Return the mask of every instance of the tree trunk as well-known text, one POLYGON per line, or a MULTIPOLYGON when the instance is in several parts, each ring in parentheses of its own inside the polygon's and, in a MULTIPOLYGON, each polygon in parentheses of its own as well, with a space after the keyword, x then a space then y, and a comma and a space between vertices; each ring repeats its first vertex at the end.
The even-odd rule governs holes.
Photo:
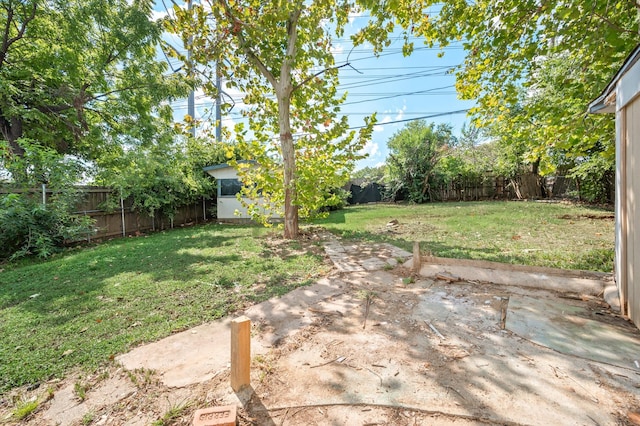
POLYGON ((280 142, 284 165, 284 187, 285 191, 284 210, 284 238, 289 239, 293 239, 297 238, 299 233, 298 214, 298 206, 294 204, 297 199, 295 185, 296 169, 294 144, 290 124, 290 90, 285 89, 283 94, 278 94, 278 112, 280 135, 280 142))
POLYGON ((25 153, 24 149, 19 145, 18 146, 17 140, 22 137, 23 131, 22 121, 17 118, 5 119, 4 117, 0 117, 0 130, 4 138, 8 141, 9 147, 9 154, 10 156, 14 155, 20 157, 22 157, 25 153))

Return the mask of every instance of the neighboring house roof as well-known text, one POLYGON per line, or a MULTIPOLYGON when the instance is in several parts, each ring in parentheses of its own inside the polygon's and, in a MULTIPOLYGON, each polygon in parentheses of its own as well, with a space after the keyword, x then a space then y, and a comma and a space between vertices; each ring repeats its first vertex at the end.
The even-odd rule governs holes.
POLYGON ((611 113, 615 112, 615 91, 617 83, 628 70, 640 60, 640 43, 630 54, 624 62, 618 71, 600 95, 599 97, 592 101, 589 105, 589 113, 611 113))

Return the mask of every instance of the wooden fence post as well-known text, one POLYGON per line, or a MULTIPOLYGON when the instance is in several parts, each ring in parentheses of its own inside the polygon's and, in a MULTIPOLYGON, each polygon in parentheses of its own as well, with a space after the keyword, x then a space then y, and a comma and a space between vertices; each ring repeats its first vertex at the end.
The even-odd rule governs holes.
POLYGON ((420 273, 421 265, 420 247, 418 241, 415 241, 413 247, 413 271, 418 274, 420 273))
POLYGON ((245 316, 241 316, 231 321, 231 372, 230 379, 232 389, 237 392, 246 386, 250 385, 250 336, 251 322, 249 318, 245 316))

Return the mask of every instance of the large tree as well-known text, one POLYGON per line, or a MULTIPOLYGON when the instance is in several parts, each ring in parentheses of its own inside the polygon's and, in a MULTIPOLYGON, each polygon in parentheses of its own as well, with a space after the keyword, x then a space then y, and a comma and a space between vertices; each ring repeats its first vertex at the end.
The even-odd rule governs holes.
POLYGON ((561 0, 444 1, 438 15, 432 17, 419 29, 431 43, 444 45, 461 40, 467 53, 465 61, 457 70, 457 89, 464 99, 477 99, 478 104, 473 113, 480 124, 494 128, 492 133, 506 144, 516 143, 525 148, 522 160, 539 165, 542 173, 552 172, 559 166, 575 167, 593 163, 597 169, 603 162, 613 163, 613 121, 608 117, 585 117, 587 104, 596 97, 632 48, 640 41, 639 28, 640 4, 635 0, 606 1, 594 0, 571 2, 561 0))
POLYGON ((404 128, 395 133, 388 142, 389 156, 387 160, 388 174, 390 189, 394 198, 400 197, 409 201, 419 203, 434 201, 433 189, 435 182, 437 166, 442 159, 456 144, 456 139, 453 135, 451 126, 444 124, 427 123, 421 119, 407 123, 404 128))
POLYGON ((13 156, 22 156, 29 143, 52 148, 62 154, 73 154, 90 160, 107 151, 119 148, 124 144, 150 140, 155 131, 158 118, 170 119, 171 115, 165 106, 159 114, 158 105, 185 86, 174 77, 165 77, 166 65, 156 60, 158 42, 161 35, 159 24, 150 21, 153 0, 0 0, 0 133, 4 147, 3 161, 10 161, 13 156))
MULTIPOLYGON (((321 194, 332 184, 347 177, 357 153, 369 137, 373 120, 357 136, 352 132, 347 134, 347 118, 339 117, 340 105, 344 98, 336 96, 337 68, 347 64, 335 64, 330 42, 334 35, 342 36, 350 14, 367 10, 371 17, 369 24, 352 37, 356 44, 370 42, 377 53, 388 43, 388 36, 398 24, 407 38, 413 21, 422 19, 424 1, 317 0, 311 1, 303 0, 266 2, 261 0, 204 0, 190 8, 175 6, 175 19, 170 20, 167 28, 181 35, 185 44, 191 51, 191 72, 202 75, 205 92, 214 93, 213 79, 216 72, 245 94, 244 102, 250 107, 243 112, 249 117, 250 134, 242 127, 236 128, 236 137, 241 145, 248 147, 252 158, 257 160, 261 173, 254 175, 253 183, 269 185, 263 193, 271 203, 284 209, 284 238, 297 238, 299 209, 319 206, 328 199, 321 194), (202 68, 213 62, 217 63, 218 70, 202 68)), ((406 42, 405 53, 410 53, 412 46, 406 42)))

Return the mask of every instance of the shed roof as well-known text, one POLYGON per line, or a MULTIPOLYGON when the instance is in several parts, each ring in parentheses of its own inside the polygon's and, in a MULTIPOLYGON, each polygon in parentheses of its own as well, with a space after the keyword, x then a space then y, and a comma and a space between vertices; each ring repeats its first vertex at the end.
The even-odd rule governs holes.
MULTIPOLYGON (((203 171, 207 172, 215 170, 218 170, 226 168, 231 168, 232 166, 227 163, 220 163, 222 164, 218 164, 204 167, 203 171)), ((254 164, 257 162, 250 160, 239 160, 238 163, 241 164, 246 163, 250 163, 254 164)))
POLYGON ((222 169, 231 167, 230 165, 226 163, 222 163, 222 164, 213 165, 204 167, 203 170, 207 172, 210 171, 222 169))
POLYGON ((589 113, 611 113, 615 112, 615 98, 611 99, 612 94, 615 94, 616 85, 623 75, 640 60, 640 43, 628 56, 618 71, 600 95, 599 97, 592 101, 589 105, 589 113))

